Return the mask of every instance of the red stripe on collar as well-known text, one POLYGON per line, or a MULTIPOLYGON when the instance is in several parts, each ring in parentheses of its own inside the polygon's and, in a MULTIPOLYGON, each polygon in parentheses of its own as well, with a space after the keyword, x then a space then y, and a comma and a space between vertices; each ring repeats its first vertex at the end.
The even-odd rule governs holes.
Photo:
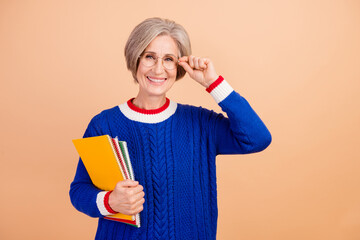
POLYGON ((128 99, 127 104, 131 110, 132 110, 139 113, 152 115, 154 114, 158 114, 162 112, 168 108, 170 104, 170 101, 167 97, 165 104, 161 107, 157 109, 145 110, 147 109, 142 109, 134 105, 132 102, 135 98, 133 98, 129 100, 128 99))

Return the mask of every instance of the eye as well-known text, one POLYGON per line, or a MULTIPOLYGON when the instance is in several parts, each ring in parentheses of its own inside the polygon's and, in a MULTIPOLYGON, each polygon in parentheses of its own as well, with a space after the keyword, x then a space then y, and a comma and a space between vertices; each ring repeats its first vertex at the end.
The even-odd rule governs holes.
POLYGON ((147 54, 146 53, 145 58, 151 60, 155 59, 155 56, 151 54, 147 54))
POLYGON ((164 61, 170 62, 174 62, 176 60, 172 57, 164 57, 164 61))

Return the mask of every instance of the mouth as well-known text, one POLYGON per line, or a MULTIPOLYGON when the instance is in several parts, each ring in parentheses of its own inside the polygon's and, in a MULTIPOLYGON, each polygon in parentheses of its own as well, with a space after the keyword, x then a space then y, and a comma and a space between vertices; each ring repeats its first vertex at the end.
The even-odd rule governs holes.
POLYGON ((150 82, 157 83, 162 83, 166 81, 167 79, 168 78, 163 78, 151 77, 147 76, 147 78, 150 82))

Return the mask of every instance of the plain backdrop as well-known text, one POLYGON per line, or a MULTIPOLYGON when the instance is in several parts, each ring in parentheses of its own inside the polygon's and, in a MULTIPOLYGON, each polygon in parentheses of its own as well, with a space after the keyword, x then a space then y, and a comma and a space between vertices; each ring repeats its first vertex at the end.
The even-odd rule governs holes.
MULTIPOLYGON (((145 18, 154 16, 173 19, 184 26, 190 35, 194 55, 212 58, 218 74, 223 75, 234 88, 247 99, 269 128, 274 140, 268 149, 260 153, 249 155, 218 156, 217 163, 219 215, 218 224, 218 240, 231 240, 356 240, 360 239, 360 51, 360 0, 243 0, 203 1, 183 0, 179 1, 159 0, 145 1, 97 0, 0 0, 0 99, 1 107, 0 130, 0 192, 0 239, 93 239, 98 221, 76 211, 71 205, 68 194, 70 184, 75 174, 78 156, 71 139, 81 138, 90 119, 102 110, 118 105, 135 96, 137 88, 125 66, 123 48, 132 29, 145 18)), ((221 111, 209 94, 187 76, 174 85, 168 95, 171 100, 221 111)))

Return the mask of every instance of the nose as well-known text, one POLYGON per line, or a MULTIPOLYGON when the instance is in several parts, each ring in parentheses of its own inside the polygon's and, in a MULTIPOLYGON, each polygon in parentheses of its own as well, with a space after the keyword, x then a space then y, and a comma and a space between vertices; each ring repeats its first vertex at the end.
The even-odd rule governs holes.
POLYGON ((164 72, 163 62, 161 61, 163 61, 162 58, 158 58, 154 66, 154 71, 156 74, 160 74, 164 72))

